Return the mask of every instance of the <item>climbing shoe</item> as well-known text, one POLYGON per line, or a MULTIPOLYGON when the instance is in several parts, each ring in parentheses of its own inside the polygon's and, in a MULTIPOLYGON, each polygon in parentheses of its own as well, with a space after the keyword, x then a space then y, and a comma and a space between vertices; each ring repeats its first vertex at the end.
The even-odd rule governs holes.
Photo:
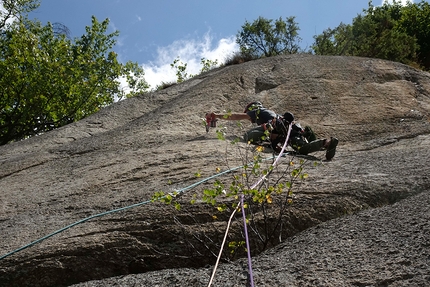
POLYGON ((336 138, 331 137, 328 143, 327 144, 326 156, 326 160, 329 161, 335 156, 336 148, 338 144, 338 139, 336 138))

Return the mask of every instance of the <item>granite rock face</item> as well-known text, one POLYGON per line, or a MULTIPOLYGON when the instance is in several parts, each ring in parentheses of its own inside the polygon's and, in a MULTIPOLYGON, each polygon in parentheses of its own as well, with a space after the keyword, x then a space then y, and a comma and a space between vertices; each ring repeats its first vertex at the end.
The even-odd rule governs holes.
MULTIPOLYGON (((0 147, 0 257, 59 230, 64 230, 0 260, 0 286, 145 286, 207 286, 229 214, 214 216, 214 210, 202 203, 188 204, 194 193, 199 194, 213 183, 205 182, 184 193, 180 199, 184 209, 179 211, 160 203, 148 202, 155 192, 180 190, 202 180, 193 176, 198 171, 204 178, 215 174, 217 166, 224 170, 240 165, 244 160, 238 156, 249 147, 241 142, 232 147, 228 141, 219 141, 214 128, 207 133, 201 121, 207 111, 241 111, 248 102, 257 100, 280 114, 290 110, 302 125, 309 125, 321 138, 335 136, 340 140, 334 161, 326 162, 322 151, 314 154, 319 164, 305 163, 308 178, 298 186, 293 203, 282 216, 284 227, 279 237, 266 248, 260 248, 255 237, 253 252, 254 282, 259 286, 428 286, 430 282, 430 167, 430 74, 398 63, 368 58, 293 55, 268 58, 213 70, 163 90, 128 99, 110 106, 83 120, 42 135, 0 147)), ((236 258, 219 266, 212 286, 247 286, 247 261, 236 258)), ((224 120, 228 140, 240 137, 251 124, 243 121, 243 128, 224 120)), ((286 157, 279 165, 288 165, 291 159, 286 157)))

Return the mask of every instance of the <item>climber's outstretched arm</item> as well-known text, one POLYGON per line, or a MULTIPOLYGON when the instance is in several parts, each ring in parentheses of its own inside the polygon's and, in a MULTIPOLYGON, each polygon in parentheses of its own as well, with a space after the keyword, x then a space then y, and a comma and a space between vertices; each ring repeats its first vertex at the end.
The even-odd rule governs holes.
POLYGON ((231 120, 247 120, 251 121, 251 117, 248 114, 244 113, 212 113, 213 115, 216 119, 231 120))

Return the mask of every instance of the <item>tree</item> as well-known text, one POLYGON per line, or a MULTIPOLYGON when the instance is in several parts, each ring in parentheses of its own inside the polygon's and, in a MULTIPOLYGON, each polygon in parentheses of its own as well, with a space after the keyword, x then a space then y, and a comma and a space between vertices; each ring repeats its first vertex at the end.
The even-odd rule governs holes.
POLYGON ((3 0, 1 4, 5 10, 0 9, 0 30, 4 29, 15 19, 20 18, 27 13, 34 10, 40 6, 40 2, 37 0, 3 0))
POLYGON ((273 23, 273 20, 266 19, 262 17, 260 17, 252 23, 246 21, 239 32, 236 37, 236 41, 239 46, 242 53, 246 55, 251 55, 256 58, 263 57, 263 56, 268 57, 283 54, 293 54, 299 52, 299 43, 301 39, 298 35, 299 28, 297 23, 295 21, 295 17, 290 17, 283 21, 281 17, 273 23))
POLYGON ((122 64, 118 62, 116 53, 111 50, 116 42, 114 37, 118 36, 118 31, 106 35, 109 19, 101 22, 92 16, 92 27, 86 27, 86 34, 72 41, 63 34, 59 34, 50 23, 43 27, 39 21, 30 21, 24 17, 14 22, 0 35, 0 144, 2 145, 14 140, 19 140, 57 128, 64 125, 81 119, 112 103, 115 96, 120 98, 144 92, 149 86, 143 78, 144 72, 136 63, 129 62, 122 64), (120 87, 120 77, 126 78, 132 91, 127 93, 120 87))
POLYGON ((405 7, 403 8, 403 12, 399 20, 398 29, 406 33, 415 37, 419 47, 417 51, 417 59, 420 65, 426 70, 430 70, 430 4, 424 0, 419 3, 414 4, 410 3, 405 7))
POLYGON ((344 55, 348 49, 349 45, 351 45, 351 38, 352 40, 351 31, 351 26, 341 23, 339 26, 333 29, 327 28, 329 29, 324 30, 322 34, 314 37, 315 41, 313 47, 315 54, 322 55, 344 55))
POLYGON ((386 2, 381 7, 373 7, 369 2, 369 7, 364 16, 360 15, 355 18, 351 29, 352 33, 352 44, 349 49, 350 54, 354 54, 360 56, 385 59, 405 63, 415 62, 417 46, 415 38, 396 28, 402 12, 402 6, 399 2, 395 2, 391 5, 386 2))
POLYGON ((328 55, 344 55, 359 56, 385 59, 410 64, 417 63, 426 69, 430 69, 430 43, 430 33, 428 27, 430 24, 430 8, 429 4, 423 1, 419 4, 413 4, 409 2, 406 6, 401 5, 400 1, 393 1, 392 5, 386 2, 381 6, 375 7, 369 2, 368 10, 364 10, 364 15, 358 15, 353 21, 351 25, 340 24, 337 28, 324 30, 323 34, 314 37, 315 41, 312 47, 315 54, 328 55))

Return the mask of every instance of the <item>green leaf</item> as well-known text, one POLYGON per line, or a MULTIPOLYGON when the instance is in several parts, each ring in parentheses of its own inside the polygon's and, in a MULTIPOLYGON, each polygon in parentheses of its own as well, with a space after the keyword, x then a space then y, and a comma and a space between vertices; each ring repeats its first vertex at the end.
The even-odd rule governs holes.
MULTIPOLYGON (((142 93, 149 87, 143 79, 143 69, 136 63, 128 62, 124 65, 118 62, 116 53, 112 50, 119 32, 107 33, 109 19, 100 22, 93 16, 91 20, 91 26, 86 27, 86 33, 79 38, 72 40, 68 38, 67 33, 60 31, 49 22, 45 27, 37 20, 30 20, 23 15, 20 21, 14 21, 0 36, 0 83, 3 95, 0 100, 1 111, 0 116, 0 145, 15 140, 24 139, 65 125, 83 118, 98 111, 102 108, 113 103, 115 95, 127 95, 121 89, 119 80, 122 76, 127 79, 134 93, 142 93)), ((23 10, 38 6, 24 6, 34 1, 25 1, 20 1, 23 10)))

